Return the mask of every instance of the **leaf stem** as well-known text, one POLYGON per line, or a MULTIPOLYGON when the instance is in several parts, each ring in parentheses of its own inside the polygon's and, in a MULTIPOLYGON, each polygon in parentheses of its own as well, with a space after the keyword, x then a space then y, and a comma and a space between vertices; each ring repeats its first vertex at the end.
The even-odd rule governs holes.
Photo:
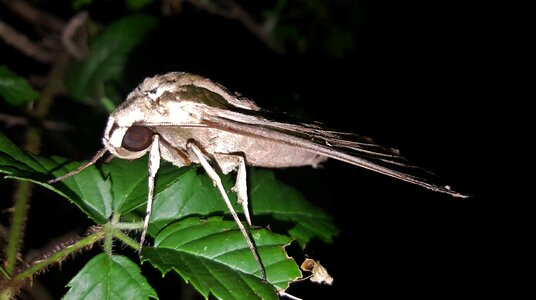
POLYGON ((122 232, 116 228, 114 228, 113 233, 114 237, 115 237, 124 243, 128 246, 134 249, 138 250, 139 248, 139 243, 134 240, 127 235, 122 232))
POLYGON ((116 229, 123 230, 138 230, 142 228, 143 228, 143 222, 137 222, 133 223, 118 223, 114 225, 115 230, 116 229))

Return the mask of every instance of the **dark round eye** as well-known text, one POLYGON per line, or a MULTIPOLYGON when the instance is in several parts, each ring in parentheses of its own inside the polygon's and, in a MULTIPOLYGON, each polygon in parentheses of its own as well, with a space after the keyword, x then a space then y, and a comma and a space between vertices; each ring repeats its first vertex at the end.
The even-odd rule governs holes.
POLYGON ((128 129, 123 138, 122 143, 122 147, 130 151, 141 151, 147 149, 151 145, 153 132, 148 128, 146 127, 133 125, 128 129))

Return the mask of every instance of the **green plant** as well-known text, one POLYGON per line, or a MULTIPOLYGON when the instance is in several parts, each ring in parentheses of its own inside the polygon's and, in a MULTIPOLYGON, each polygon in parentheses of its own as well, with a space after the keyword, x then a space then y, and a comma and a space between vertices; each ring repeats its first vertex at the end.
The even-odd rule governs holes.
MULTIPOLYGON (((89 20, 85 26, 91 37, 88 54, 81 60, 73 60, 71 55, 62 51, 55 56, 51 73, 45 86, 38 91, 32 88, 28 81, 5 66, 0 66, 0 95, 5 105, 25 112, 30 119, 39 121, 37 126, 33 123, 25 124, 24 144, 21 148, 0 132, 0 173, 4 174, 4 181, 14 186, 14 200, 4 252, 4 262, 0 270, 0 299, 14 297, 24 285, 52 266, 61 264, 66 258, 97 245, 102 248, 102 253, 95 256, 69 281, 65 299, 95 298, 102 299, 135 298, 158 298, 157 294, 140 271, 139 263, 148 263, 164 274, 170 271, 177 273, 205 297, 211 294, 221 299, 277 298, 277 291, 285 289, 302 275, 295 260, 287 256, 284 248, 294 241, 303 249, 313 238, 329 243, 338 231, 329 215, 308 203, 301 194, 291 187, 278 181, 270 170, 250 169, 249 174, 253 220, 256 225, 267 225, 277 229, 277 233, 263 227, 252 227, 251 233, 267 272, 267 283, 260 280, 260 271, 235 223, 229 220, 227 209, 208 177, 196 167, 179 169, 165 164, 158 173, 155 200, 149 231, 155 244, 144 246, 137 260, 132 258, 139 246, 135 238, 142 225, 147 195, 147 159, 143 158, 133 161, 114 160, 110 163, 93 166, 74 176, 56 184, 46 182, 81 165, 56 156, 39 156, 45 122, 52 103, 64 84, 68 98, 98 110, 112 110, 121 98, 119 90, 129 55, 158 23, 157 17, 135 14, 120 18, 101 28, 89 20), (93 225, 86 229, 86 234, 66 242, 59 242, 48 252, 30 261, 21 260, 22 243, 33 184, 41 186, 74 204, 92 221, 93 225)), ((226 190, 231 191, 233 176, 223 176, 226 190)), ((133 6, 144 6, 151 1, 130 1, 133 6)), ((234 193, 230 193, 231 200, 236 202, 234 193)))
MULTIPOLYGON (((154 246, 143 248, 140 260, 149 262, 164 274, 173 269, 205 296, 211 293, 220 298, 238 298, 256 295, 262 298, 276 298, 275 289, 286 289, 289 283, 301 276, 295 261, 289 258, 283 250, 294 238, 304 246, 313 236, 328 242, 337 231, 328 215, 308 204, 294 189, 276 181, 272 173, 265 170, 251 170, 251 185, 254 216, 268 216, 276 222, 288 222, 293 225, 286 235, 276 234, 266 229, 256 228, 251 231, 268 274, 268 284, 260 281, 260 271, 234 222, 222 219, 226 214, 224 206, 208 177, 198 173, 196 167, 179 169, 169 165, 163 168, 158 177, 153 215, 149 232, 155 239, 154 246)), ((136 251, 139 244, 125 233, 141 227, 138 209, 144 207, 146 195, 146 160, 140 159, 132 162, 116 160, 98 170, 95 166, 58 184, 52 185, 46 183, 46 179, 64 173, 77 165, 56 157, 46 158, 30 154, 18 148, 4 136, 0 136, 0 172, 7 174, 6 178, 31 182, 47 188, 75 204, 95 222, 87 236, 69 245, 63 245, 54 253, 31 264, 26 268, 14 273, 15 266, 8 264, 2 271, 4 292, 18 287, 48 265, 60 263, 67 256, 101 241, 104 253, 93 258, 69 283, 70 290, 65 297, 69 299, 77 299, 97 295, 103 300, 117 296, 125 297, 134 293, 139 297, 156 297, 155 293, 142 276, 136 263, 125 257, 114 253, 118 243, 122 243, 136 251), (126 276, 131 279, 117 280, 126 276), (135 221, 126 222, 122 219, 135 221)), ((232 179, 226 175, 224 184, 230 189, 232 179)))

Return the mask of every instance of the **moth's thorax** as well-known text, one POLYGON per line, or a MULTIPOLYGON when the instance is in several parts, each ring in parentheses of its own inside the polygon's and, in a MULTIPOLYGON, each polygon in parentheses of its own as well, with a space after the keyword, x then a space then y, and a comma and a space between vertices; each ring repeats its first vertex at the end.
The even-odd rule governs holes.
POLYGON ((138 96, 144 96, 156 101, 163 96, 166 92, 174 95, 176 100, 196 102, 203 103, 208 105, 216 103, 220 105, 230 106, 250 110, 260 110, 260 108, 252 101, 231 92, 219 84, 214 82, 207 78, 192 74, 181 72, 172 72, 165 74, 156 76, 145 79, 127 98, 131 98, 135 93, 138 96))

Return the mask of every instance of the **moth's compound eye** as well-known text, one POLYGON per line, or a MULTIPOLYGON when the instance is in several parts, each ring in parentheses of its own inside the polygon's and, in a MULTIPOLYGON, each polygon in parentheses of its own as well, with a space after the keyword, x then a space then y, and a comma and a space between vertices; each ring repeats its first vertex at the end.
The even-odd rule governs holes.
POLYGON ((151 145, 153 132, 149 128, 142 126, 132 125, 126 132, 123 138, 122 143, 122 147, 130 151, 141 151, 147 149, 151 145))

